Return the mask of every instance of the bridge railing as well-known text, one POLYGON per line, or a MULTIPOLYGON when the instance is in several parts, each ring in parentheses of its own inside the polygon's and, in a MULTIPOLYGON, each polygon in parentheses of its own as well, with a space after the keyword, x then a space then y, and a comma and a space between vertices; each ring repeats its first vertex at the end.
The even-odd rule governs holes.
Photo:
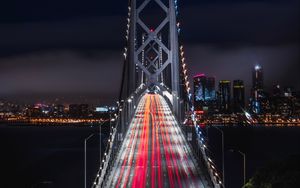
POLYGON ((207 144, 207 140, 200 127, 196 122, 194 116, 196 115, 192 113, 192 114, 187 115, 187 117, 183 123, 181 125, 182 130, 188 142, 192 147, 194 151, 194 152, 197 156, 202 164, 209 170, 207 171, 211 181, 213 184, 215 188, 220 188, 224 187, 222 180, 222 178, 220 175, 218 170, 211 157, 210 158, 210 153, 207 144))
POLYGON ((118 102, 119 109, 118 113, 113 115, 111 119, 111 127, 109 135, 108 141, 101 163, 95 179, 93 183, 92 188, 99 188, 106 185, 105 184, 107 181, 113 164, 118 153, 124 138, 125 137, 132 118, 134 114, 137 105, 141 97, 144 90, 144 85, 141 85, 136 91, 125 100, 118 102))

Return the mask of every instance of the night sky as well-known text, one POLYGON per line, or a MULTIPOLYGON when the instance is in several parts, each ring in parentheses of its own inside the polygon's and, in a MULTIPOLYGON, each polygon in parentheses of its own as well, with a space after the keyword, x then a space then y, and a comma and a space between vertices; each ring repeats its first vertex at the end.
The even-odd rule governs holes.
MULTIPOLYGON (((13 0, 0 2, 0 97, 11 96, 26 100, 35 96, 57 95, 72 96, 80 95, 95 96, 103 103, 109 103, 117 98, 120 86, 123 58, 122 53, 125 42, 125 37, 127 6, 127 0, 42 0, 13 0)), ((224 79, 244 79, 247 87, 251 88, 251 69, 256 64, 262 65, 265 73, 265 85, 270 88, 274 82, 295 87, 300 90, 300 28, 300 0, 294 0, 255 0, 179 0, 182 31, 180 41, 185 46, 186 56, 191 76, 197 73, 204 73, 211 76, 215 76, 217 80, 224 79)))

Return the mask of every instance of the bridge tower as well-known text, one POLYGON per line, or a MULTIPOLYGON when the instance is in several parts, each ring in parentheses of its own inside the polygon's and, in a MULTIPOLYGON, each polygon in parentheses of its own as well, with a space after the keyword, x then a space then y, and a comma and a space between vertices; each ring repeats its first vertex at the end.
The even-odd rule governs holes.
MULTIPOLYGON (((121 159, 122 154, 120 150, 126 153, 130 145, 126 145, 131 138, 137 140, 139 134, 132 134, 133 132, 141 130, 133 128, 136 118, 142 118, 146 116, 134 113, 139 109, 140 99, 147 93, 155 93, 160 94, 160 98, 169 106, 173 113, 168 113, 174 120, 171 128, 178 130, 172 132, 180 135, 185 138, 183 142, 186 143, 185 148, 193 147, 194 151, 191 155, 197 155, 201 164, 204 168, 202 174, 208 186, 212 183, 215 187, 219 188, 222 183, 211 158, 206 155, 206 148, 205 141, 199 127, 196 123, 191 102, 190 90, 184 55, 183 46, 179 46, 178 36, 180 31, 179 24, 177 21, 177 0, 129 0, 128 7, 127 27, 126 36, 126 43, 124 51, 124 62, 122 76, 122 81, 118 105, 118 111, 110 120, 110 132, 106 149, 101 161, 100 167, 92 187, 99 188, 110 184, 111 177, 115 176, 111 169, 116 169, 116 159, 121 159), (128 135, 137 135, 135 138, 128 135)), ((137 126, 141 126, 150 127, 142 123, 137 123, 137 126)), ((162 118, 167 123, 167 118, 162 118)), ((139 139, 147 143, 144 139, 139 139)), ((156 129, 156 126, 151 127, 156 129)), ((186 149, 181 149, 186 152, 186 149)))
POLYGON ((128 8, 129 9, 128 18, 128 28, 126 37, 127 41, 127 46, 124 53, 125 59, 125 63, 123 73, 123 80, 120 99, 125 99, 135 92, 138 87, 142 87, 146 90, 154 92, 159 92, 169 99, 173 112, 179 120, 180 118, 182 103, 181 99, 180 76, 179 56, 178 35, 178 29, 176 17, 177 12, 176 7, 177 0, 130 0, 128 8))

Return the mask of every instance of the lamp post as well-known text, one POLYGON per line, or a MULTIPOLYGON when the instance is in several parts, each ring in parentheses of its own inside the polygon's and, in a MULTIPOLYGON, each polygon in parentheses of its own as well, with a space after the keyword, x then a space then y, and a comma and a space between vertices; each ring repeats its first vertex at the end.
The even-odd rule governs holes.
POLYGON ((235 150, 232 149, 228 151, 235 152, 236 152, 240 154, 241 156, 242 154, 243 160, 243 182, 245 186, 246 182, 246 154, 243 152, 239 150, 235 150))
POLYGON ((112 112, 109 112, 109 124, 110 134, 112 131, 112 122, 111 124, 112 120, 112 112))
POLYGON ((84 140, 84 187, 86 188, 87 187, 86 182, 86 178, 87 174, 86 169, 86 144, 89 139, 95 135, 93 134, 90 135, 86 138, 84 140))
POLYGON ((224 150, 224 134, 223 130, 220 129, 220 128, 213 126, 212 127, 214 128, 220 132, 221 132, 222 138, 222 167, 223 181, 223 187, 225 188, 225 165, 224 150))
POLYGON ((127 119, 128 117, 127 122, 127 126, 128 126, 130 122, 131 112, 131 106, 133 101, 131 96, 127 101, 128 102, 128 106, 127 111, 128 109, 127 119))
MULTIPOLYGON (((102 143, 101 136, 101 126, 107 121, 105 121, 100 124, 99 125, 99 163, 101 164, 102 155, 101 151, 102 151, 101 147, 102 143)), ((111 112, 110 114, 110 122, 111 120, 111 112)))

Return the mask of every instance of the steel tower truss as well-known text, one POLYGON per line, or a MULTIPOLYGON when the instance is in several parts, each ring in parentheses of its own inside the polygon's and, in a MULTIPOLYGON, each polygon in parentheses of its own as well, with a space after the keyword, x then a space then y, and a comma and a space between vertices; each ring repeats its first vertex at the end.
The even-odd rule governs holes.
POLYGON ((128 34, 128 49, 126 49, 128 72, 127 71, 128 77, 127 94, 134 92, 141 84, 145 84, 147 89, 159 88, 163 91, 169 91, 172 95, 172 99, 170 102, 172 103, 174 114, 179 115, 180 86, 179 63, 178 30, 176 23, 176 12, 174 0, 131 0, 129 5, 128 34), (155 20, 155 23, 150 21, 148 20, 155 20))

